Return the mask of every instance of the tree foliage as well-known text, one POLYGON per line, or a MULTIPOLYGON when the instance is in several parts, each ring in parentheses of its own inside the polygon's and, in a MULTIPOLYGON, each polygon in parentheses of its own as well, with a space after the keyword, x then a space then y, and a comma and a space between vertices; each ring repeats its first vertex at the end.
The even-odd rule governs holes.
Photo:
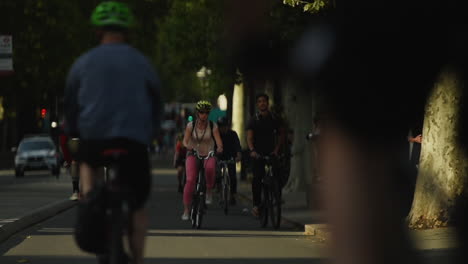
MULTIPOLYGON (((226 49, 226 36, 231 33, 226 31, 225 22, 225 1, 213 0, 147 0, 137 1, 125 0, 131 7, 137 19, 137 25, 132 31, 130 42, 153 60, 163 82, 165 100, 194 100, 201 98, 213 99, 220 93, 230 93, 234 82, 238 77, 237 67, 227 62, 227 57, 231 55, 231 51, 226 49), (196 73, 203 65, 213 72, 202 82, 196 77, 196 73)), ((56 99, 62 96, 67 72, 74 60, 81 54, 98 43, 88 19, 92 10, 101 1, 95 0, 88 1, 72 0, 1 0, 0 5, 0 34, 13 34, 13 60, 15 72, 12 76, 0 77, 0 96, 4 96, 4 103, 7 113, 19 112, 28 113, 31 125, 37 115, 37 108, 54 106, 56 99)), ((306 16, 284 5, 279 1, 273 1, 270 7, 268 26, 275 37, 271 39, 274 45, 278 42, 287 46, 293 41, 304 26, 306 16)), ((24 115, 17 118, 23 119, 24 115)))
POLYGON ((318 13, 326 9, 330 8, 330 6, 334 5, 334 1, 330 0, 306 0, 308 1, 302 0, 283 0, 283 4, 288 5, 294 7, 302 7, 302 8, 304 12, 313 13, 318 13))
POLYGON ((220 43, 222 26, 221 25, 222 19, 221 12, 222 10, 221 1, 211 0, 190 0, 188 1, 172 1, 167 15, 158 25, 159 29, 156 46, 157 54, 156 59, 159 70, 161 72, 164 83, 171 87, 166 91, 170 92, 169 97, 181 100, 192 98, 199 98, 203 96, 211 95, 209 91, 212 90, 215 83, 214 79, 222 79, 222 69, 218 67, 220 59, 217 52, 220 43), (211 69, 214 75, 207 76, 208 79, 201 83, 196 76, 197 71, 203 66, 211 69))

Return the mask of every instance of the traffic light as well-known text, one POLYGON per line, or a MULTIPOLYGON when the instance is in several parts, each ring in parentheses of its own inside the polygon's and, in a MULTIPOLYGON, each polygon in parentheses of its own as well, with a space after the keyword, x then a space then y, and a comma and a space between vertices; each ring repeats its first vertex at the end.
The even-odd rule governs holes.
POLYGON ((43 108, 42 107, 40 114, 41 112, 41 118, 45 118, 47 113, 47 109, 43 108))

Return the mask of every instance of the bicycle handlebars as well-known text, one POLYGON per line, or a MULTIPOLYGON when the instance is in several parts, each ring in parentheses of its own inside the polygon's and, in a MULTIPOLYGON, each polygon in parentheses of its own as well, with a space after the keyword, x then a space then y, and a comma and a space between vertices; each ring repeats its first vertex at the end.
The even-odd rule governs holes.
POLYGON ((209 159, 209 158, 214 156, 215 152, 214 151, 210 151, 207 156, 200 156, 198 152, 199 151, 193 150, 192 149, 189 153, 194 156, 201 160, 205 159, 205 160, 209 159))

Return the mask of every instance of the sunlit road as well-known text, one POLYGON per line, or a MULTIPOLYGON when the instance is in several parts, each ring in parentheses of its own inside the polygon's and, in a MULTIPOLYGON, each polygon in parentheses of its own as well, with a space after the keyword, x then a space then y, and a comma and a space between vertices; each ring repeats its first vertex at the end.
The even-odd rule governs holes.
MULTIPOLYGON (((325 247, 324 243, 310 237, 303 236, 301 231, 297 230, 290 226, 283 226, 280 231, 260 228, 258 221, 249 215, 242 214, 242 209, 247 206, 247 201, 240 201, 237 206, 233 208, 228 216, 224 215, 220 208, 214 205, 210 207, 205 219, 202 230, 193 230, 188 222, 180 220, 182 210, 181 195, 176 192, 175 170, 155 170, 153 176, 153 194, 149 203, 151 218, 151 224, 147 240, 146 257, 146 263, 251 263, 280 264, 319 263, 325 256, 325 247)), ((97 263, 94 257, 82 252, 75 246, 72 235, 72 230, 75 214, 75 209, 71 209, 44 222, 20 233, 0 245, 0 264, 16 263, 61 264, 82 263, 97 263)))

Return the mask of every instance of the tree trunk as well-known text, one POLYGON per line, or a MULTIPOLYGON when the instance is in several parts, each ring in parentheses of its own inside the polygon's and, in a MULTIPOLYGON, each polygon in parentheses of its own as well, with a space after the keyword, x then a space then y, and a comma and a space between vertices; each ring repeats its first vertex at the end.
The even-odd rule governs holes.
POLYGON ((460 109, 463 90, 463 83, 455 71, 446 69, 440 76, 428 100, 426 107, 423 134, 423 138, 419 169, 414 199, 411 211, 408 217, 410 228, 436 228, 450 225, 456 203, 461 197, 466 188, 466 181, 468 169, 468 162, 458 142, 460 127, 460 109))
POLYGON ((308 191, 314 177, 310 164, 311 159, 311 143, 306 140, 306 136, 312 127, 313 113, 313 107, 314 101, 311 92, 302 88, 290 82, 285 84, 284 94, 283 98, 285 107, 285 113, 291 129, 293 129, 293 137, 291 167, 290 177, 284 189, 287 192, 308 191))

